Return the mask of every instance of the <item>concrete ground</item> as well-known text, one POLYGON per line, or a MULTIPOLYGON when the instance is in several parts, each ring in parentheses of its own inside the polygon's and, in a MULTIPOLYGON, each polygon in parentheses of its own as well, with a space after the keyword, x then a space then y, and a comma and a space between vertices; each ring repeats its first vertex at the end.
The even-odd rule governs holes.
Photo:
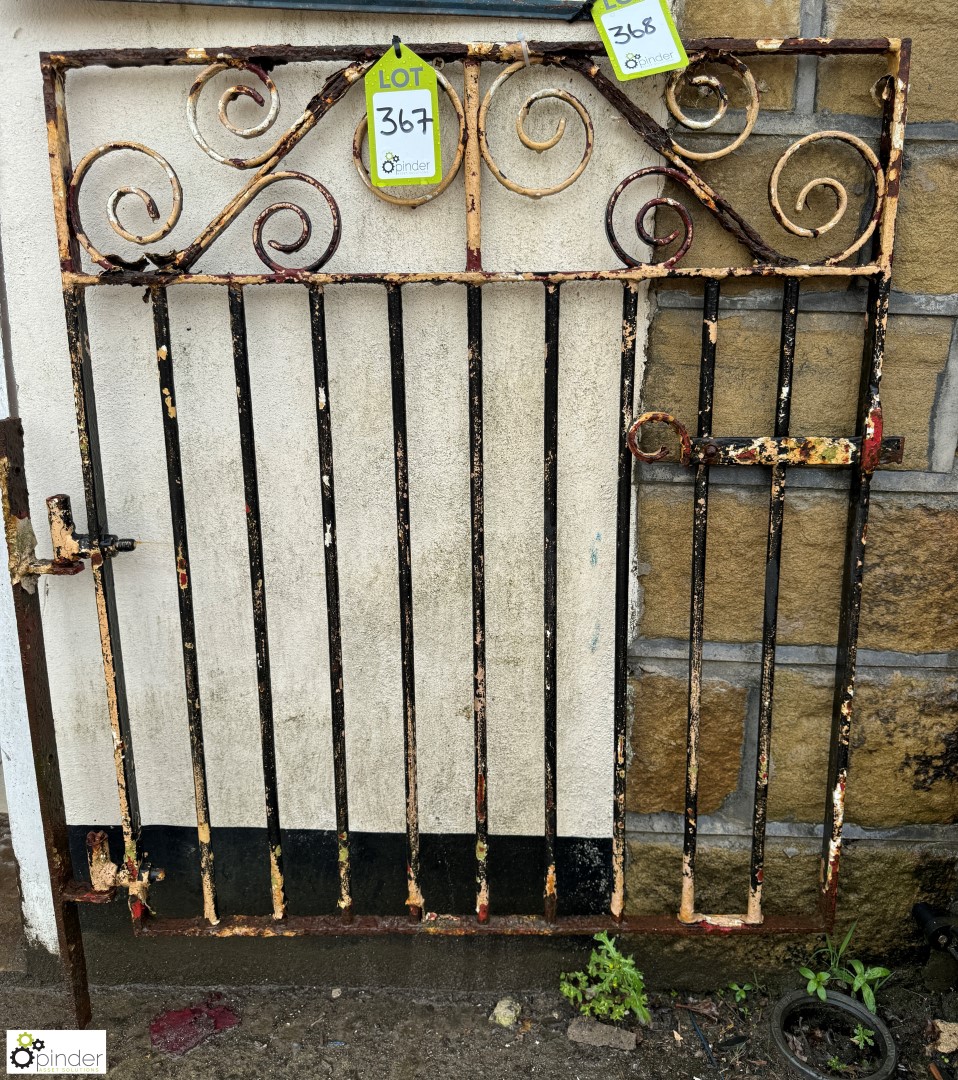
MULTIPOLYGON (((265 1077, 346 1080, 606 1080, 711 1080, 715 1077, 748 1080, 785 1080, 788 1071, 770 1044, 768 1016, 776 996, 753 990, 743 1005, 727 989, 711 995, 652 995, 652 1026, 639 1031, 640 1042, 634 1050, 599 1048, 571 1042, 566 1033, 574 1010, 556 992, 515 995, 522 1008, 517 1026, 507 1030, 489 1023, 495 996, 449 992, 335 990, 314 988, 224 988, 211 1002, 237 1019, 237 1026, 209 1035, 205 1041, 179 1056, 165 1051, 151 1040, 151 1024, 170 1010, 181 1010, 210 1001, 210 988, 162 987, 99 988, 93 993, 94 1028, 106 1028, 110 1076, 218 1080, 258 1080, 265 1077), (702 1039, 707 1041, 714 1060, 710 1063, 702 1039)), ((929 1020, 958 1018, 958 994, 929 992, 913 972, 901 972, 896 986, 886 992, 881 1010, 900 1050, 898 1077, 928 1078, 929 1020)), ((0 991, 0 1028, 33 1029, 65 1023, 62 1000, 49 990, 0 991)))

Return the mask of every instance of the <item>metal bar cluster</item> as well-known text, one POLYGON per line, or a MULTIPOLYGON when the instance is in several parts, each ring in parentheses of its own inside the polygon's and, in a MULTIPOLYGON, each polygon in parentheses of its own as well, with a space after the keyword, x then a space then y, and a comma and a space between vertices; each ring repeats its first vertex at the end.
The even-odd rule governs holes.
MULTIPOLYGON (((338 241, 341 220, 333 197, 313 178, 274 170, 347 93, 382 51, 372 46, 218 50, 98 50, 43 57, 52 177, 96 598, 125 849, 119 882, 129 889, 136 933, 259 936, 390 933, 585 934, 612 927, 635 932, 695 933, 716 926, 752 931, 808 931, 834 918, 842 828, 871 473, 878 465, 901 459, 901 439, 883 438, 879 393, 904 126, 908 44, 886 39, 753 41, 720 39, 687 43, 689 54, 741 69, 740 55, 887 54, 890 62, 880 155, 852 142, 876 176, 877 208, 855 247, 817 265, 804 265, 775 251, 695 170, 678 143, 597 69, 595 43, 529 43, 534 61, 575 71, 668 163, 626 178, 609 201, 606 224, 611 244, 628 265, 604 270, 491 271, 482 266, 482 163, 509 189, 536 199, 562 189, 519 189, 491 161, 481 120, 495 90, 482 99, 479 76, 483 63, 522 66, 521 45, 510 43, 416 45, 423 58, 463 63, 463 101, 451 94, 460 116, 465 199, 465 257, 463 271, 387 273, 323 270, 338 241), (85 299, 86 290, 106 285, 146 286, 151 299, 168 481, 204 908, 203 919, 175 920, 152 916, 144 902, 150 874, 143 866, 130 728, 110 559, 117 549, 102 547, 108 530, 85 299), (288 915, 276 763, 264 561, 244 288, 264 284, 302 287, 310 318, 323 524, 338 882, 337 914, 307 918, 288 915), (387 312, 394 455, 405 782, 407 917, 354 914, 344 687, 334 454, 324 290, 358 282, 383 289, 387 312), (247 530, 272 909, 269 917, 222 916, 217 910, 199 675, 168 289, 195 283, 225 286, 232 337, 247 530), (462 359, 468 370, 475 826, 475 915, 467 917, 432 914, 420 867, 412 536, 407 432, 403 289, 427 281, 463 285, 467 320, 462 359), (544 304, 543 486, 543 903, 541 915, 497 915, 488 872, 495 850, 488 798, 484 521, 483 286, 505 282, 541 284, 544 304), (562 623, 558 589, 560 286, 577 281, 617 282, 623 293, 617 437, 617 460, 613 738, 609 748, 612 801, 611 882, 605 917, 571 916, 559 891, 557 642, 562 623), (343 61, 271 151, 244 166, 257 170, 219 215, 180 251, 131 262, 97 252, 80 225, 78 191, 85 171, 111 147, 99 147, 73 168, 64 100, 67 72, 85 66, 202 65, 205 69, 189 95, 192 102, 215 67, 245 67, 270 87, 268 72, 288 62, 343 61), (626 777, 630 706, 628 688, 633 456, 647 462, 668 456, 639 449, 639 429, 652 421, 669 424, 682 441, 681 462, 694 468, 688 703, 681 901, 677 916, 626 916, 626 777), (819 914, 805 918, 772 918, 762 911, 779 585, 786 471, 794 466, 850 468, 852 477, 819 914), (771 473, 759 713, 748 905, 743 915, 703 914, 695 904, 699 764, 710 748, 700 745, 710 468, 722 465, 766 467, 771 473), (789 434, 801 279, 830 276, 867 278, 869 295, 859 420, 855 434, 844 439, 789 434), (734 277, 781 280, 784 299, 773 436, 713 437, 713 394, 720 377, 720 281, 734 277), (641 283, 667 276, 704 282, 698 419, 694 437, 668 412, 635 416, 637 321, 641 283), (691 218, 680 208, 687 234, 679 255, 643 264, 626 255, 614 236, 614 200, 634 178, 657 171, 684 186, 756 259, 749 267, 676 267, 692 242, 691 218), (261 229, 275 208, 262 212, 254 228, 254 245, 270 272, 242 275, 194 270, 195 263, 264 188, 280 178, 304 180, 323 194, 333 215, 333 240, 322 259, 300 269, 279 269, 262 245, 261 229), (841 265, 871 238, 869 259, 858 265, 841 265)), ((639 236, 658 247, 672 242, 645 233, 645 214, 671 200, 655 199, 638 213, 639 236)), ((591 155, 592 124, 583 107, 587 149, 580 171, 591 155)), ((178 180, 167 166, 178 208, 178 180)))

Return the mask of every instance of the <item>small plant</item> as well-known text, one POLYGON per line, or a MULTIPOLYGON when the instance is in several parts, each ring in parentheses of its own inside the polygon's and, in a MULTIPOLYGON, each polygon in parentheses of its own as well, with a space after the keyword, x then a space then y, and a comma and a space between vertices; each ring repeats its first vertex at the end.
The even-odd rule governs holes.
POLYGON ((891 971, 884 967, 867 967, 859 960, 853 959, 848 962, 852 971, 845 970, 839 973, 839 980, 852 988, 852 993, 860 993, 863 1001, 870 1012, 875 1013, 876 1009, 875 993, 887 980, 891 975, 891 971))
POLYGON ((841 1074, 851 1071, 851 1066, 844 1063, 835 1055, 834 1055, 828 1059, 827 1066, 832 1072, 841 1074))
POLYGON ((799 967, 799 972, 803 977, 807 979, 807 993, 810 995, 817 995, 822 1001, 826 1000, 826 990, 825 985, 831 978, 830 972, 813 972, 809 967, 799 967))
POLYGON ((746 983, 741 985, 733 982, 729 984, 728 989, 733 992, 735 1003, 744 1003, 747 999, 748 993, 755 989, 754 985, 750 983, 746 983))
POLYGON ((631 1013, 642 1023, 647 1024, 651 1019, 642 975, 631 956, 624 956, 605 932, 594 935, 599 947, 593 949, 586 970, 560 974, 560 992, 585 1015, 605 1020, 620 1021, 631 1013))
POLYGON ((816 995, 822 1000, 826 999, 825 984, 831 980, 847 989, 853 995, 860 995, 864 1005, 874 1014, 876 1010, 875 994, 891 975, 891 971, 884 967, 866 967, 863 962, 855 958, 846 959, 846 954, 857 924, 853 923, 839 946, 827 934, 825 947, 817 951, 815 955, 824 957, 828 963, 824 971, 814 972, 808 967, 799 967, 799 972, 807 981, 807 993, 816 995))
POLYGON ((875 1033, 873 1030, 865 1028, 861 1023, 857 1023, 855 1033, 850 1040, 857 1045, 860 1050, 864 1051, 866 1047, 870 1047, 874 1046, 874 1041, 873 1037, 875 1033))

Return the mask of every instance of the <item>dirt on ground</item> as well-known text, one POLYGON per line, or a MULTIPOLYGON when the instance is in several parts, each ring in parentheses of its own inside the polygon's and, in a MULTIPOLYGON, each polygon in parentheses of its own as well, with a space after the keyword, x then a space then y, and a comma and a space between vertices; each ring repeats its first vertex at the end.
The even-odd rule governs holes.
MULTIPOLYGON (((707 995, 651 994, 652 1025, 636 1029, 641 1039, 633 1052, 572 1043, 566 1031, 577 1013, 557 992, 513 995, 522 1008, 517 1024, 508 1030, 488 1022, 497 1000, 495 996, 296 988, 221 989, 211 999, 211 989, 125 987, 94 990, 94 1027, 108 1030, 109 1076, 225 1080, 296 1077, 323 1080, 494 1080, 541 1077, 545 1080, 596 1080, 641 1077, 645 1080, 703 1080, 714 1077, 783 1080, 791 1074, 770 1042, 768 1019, 776 995, 754 988, 739 1002, 728 987, 707 995), (205 1004, 236 1015, 239 1023, 208 1034, 204 1042, 181 1054, 169 1054, 152 1044, 150 1030, 163 1031, 163 1014, 205 1004)), ((899 1047, 899 1077, 929 1078, 932 1061, 926 1048, 933 1038, 930 1020, 958 1020, 958 994, 927 991, 919 968, 899 972, 882 992, 878 1006, 899 1047)), ((0 990, 0 1028, 42 1028, 68 1026, 61 999, 51 990, 0 990)))

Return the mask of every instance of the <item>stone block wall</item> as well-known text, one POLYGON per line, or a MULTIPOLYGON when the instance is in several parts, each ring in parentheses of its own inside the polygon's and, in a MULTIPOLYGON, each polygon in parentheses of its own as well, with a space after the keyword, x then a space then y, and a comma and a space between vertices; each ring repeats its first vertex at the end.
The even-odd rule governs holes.
MULTIPOLYGON (((869 529, 839 910, 843 923, 858 917, 861 946, 888 953, 915 943, 909 909, 920 898, 942 906, 955 903, 958 806, 958 353, 958 201, 958 66, 953 55, 958 10, 946 3, 919 8, 900 0, 745 0, 735 5, 686 0, 678 18, 683 37, 912 37, 913 49, 908 128, 882 395, 886 433, 905 436, 904 464, 876 474, 869 529)), ((815 905, 828 756, 847 499, 847 474, 795 469, 789 473, 784 531, 772 742, 766 911, 810 914, 815 905)), ((768 488, 767 469, 712 469, 707 567, 697 883, 700 911, 729 912, 744 910, 755 764, 768 488)), ((631 758, 628 779, 630 904, 636 912, 676 910, 681 874, 692 504, 691 475, 678 465, 655 464, 637 468, 639 616, 631 654, 631 758)), ((782 203, 794 220, 811 227, 830 218, 837 204, 831 190, 812 191, 805 211, 794 212, 796 192, 811 177, 837 177, 849 186, 849 212, 836 230, 814 241, 791 237, 775 221, 767 205, 767 177, 786 148, 811 130, 838 129, 877 145, 879 109, 869 91, 884 70, 883 58, 759 59, 748 62, 759 86, 761 107, 755 132, 734 154, 696 166, 777 247, 806 261, 820 260, 855 237, 868 176, 851 148, 824 141, 793 159, 782 203)), ((791 432, 834 436, 854 432, 861 354, 864 280, 825 278, 803 282, 798 329, 791 432)), ((713 430, 716 435, 772 434, 782 289, 769 281, 723 282, 713 430)), ((702 287, 679 279, 657 286, 640 407, 670 412, 694 428, 700 353, 702 287)), ((674 191, 695 219, 695 240, 682 265, 748 265, 750 256, 681 190, 674 191)), ((714 150, 732 137, 676 130, 675 139, 688 148, 714 150)), ((742 117, 735 76, 716 68, 731 93, 729 117, 742 117)), ((660 235, 675 226, 662 215, 660 235)))

